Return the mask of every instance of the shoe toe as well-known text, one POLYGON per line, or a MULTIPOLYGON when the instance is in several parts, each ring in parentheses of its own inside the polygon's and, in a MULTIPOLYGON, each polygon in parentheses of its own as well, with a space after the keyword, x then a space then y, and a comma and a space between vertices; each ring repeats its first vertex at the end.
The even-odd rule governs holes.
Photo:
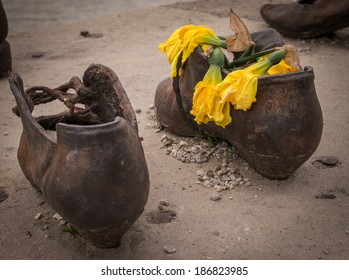
POLYGON ((264 21, 271 26, 273 26, 275 21, 278 21, 281 16, 282 16, 284 9, 283 5, 281 3, 280 5, 276 4, 263 4, 260 9, 260 13, 264 21))

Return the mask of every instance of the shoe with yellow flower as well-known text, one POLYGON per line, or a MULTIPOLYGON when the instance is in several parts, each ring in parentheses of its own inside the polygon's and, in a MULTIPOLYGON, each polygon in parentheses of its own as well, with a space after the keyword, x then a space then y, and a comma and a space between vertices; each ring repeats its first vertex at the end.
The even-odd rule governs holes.
POLYGON ((226 37, 218 36, 210 29, 201 26, 200 28, 190 27, 179 28, 170 38, 158 47, 166 54, 171 65, 171 76, 160 83, 157 88, 154 102, 157 119, 168 131, 181 136, 194 136, 200 133, 212 135, 227 141, 236 147, 242 157, 263 176, 274 179, 286 179, 314 153, 321 139, 323 122, 321 108, 315 91, 313 69, 309 67, 301 67, 296 51, 291 45, 279 46, 280 37, 276 36, 278 47, 266 48, 273 45, 268 35, 271 31, 259 32, 258 36, 251 36, 241 20, 234 13, 231 20, 235 35, 226 37), (237 52, 241 55, 229 58, 237 52), (258 38, 258 42, 251 39, 258 38))

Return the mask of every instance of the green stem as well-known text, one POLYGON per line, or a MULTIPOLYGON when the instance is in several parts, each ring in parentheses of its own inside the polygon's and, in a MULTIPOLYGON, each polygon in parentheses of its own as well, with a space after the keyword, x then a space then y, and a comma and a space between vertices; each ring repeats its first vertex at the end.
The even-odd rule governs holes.
POLYGON ((272 65, 276 65, 277 64, 284 58, 286 54, 286 50, 285 49, 281 49, 281 50, 276 51, 269 56, 268 59, 272 65))
POLYGON ((211 54, 209 58, 209 64, 212 65, 219 65, 221 68, 224 65, 225 57, 222 51, 219 47, 216 47, 212 53, 211 54))
POLYGON ((239 59, 250 56, 254 53, 255 44, 254 43, 250 45, 239 58, 239 59))
POLYGON ((226 40, 223 40, 221 41, 219 46, 225 49, 227 49, 227 44, 226 40))
POLYGON ((271 53, 275 52, 275 49, 268 49, 270 50, 265 50, 251 55, 247 57, 241 57, 236 60, 232 61, 228 63, 229 69, 240 66, 241 65, 245 64, 250 61, 271 53))

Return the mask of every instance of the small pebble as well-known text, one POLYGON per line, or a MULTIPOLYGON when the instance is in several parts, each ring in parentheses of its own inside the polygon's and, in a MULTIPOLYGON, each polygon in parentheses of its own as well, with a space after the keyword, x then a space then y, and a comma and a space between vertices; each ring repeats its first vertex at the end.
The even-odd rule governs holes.
POLYGON ((135 112, 137 113, 141 113, 141 109, 136 109, 135 112))
POLYGON ((169 206, 169 201, 167 200, 161 200, 159 204, 166 207, 169 206))
POLYGON ((40 58, 44 56, 45 52, 35 52, 34 53, 33 52, 31 56, 33 57, 31 58, 40 58))
POLYGON ((40 220, 38 219, 42 218, 42 213, 40 212, 36 214, 34 218, 36 219, 34 220, 40 220))
POLYGON ((188 145, 188 143, 184 141, 180 141, 178 145, 179 147, 180 148, 181 148, 188 145))
POLYGON ((154 104, 150 104, 148 107, 148 109, 154 109, 154 104))
POLYGON ((81 36, 86 37, 90 34, 88 30, 81 30, 80 33, 81 36))
POLYGON ((165 245, 164 247, 164 251, 168 254, 172 254, 176 252, 176 248, 172 246, 168 245, 165 245))
POLYGON ((81 36, 88 38, 98 38, 103 37, 103 34, 101 33, 91 33, 87 30, 81 30, 80 33, 81 36))
POLYGON ((210 199, 213 201, 217 201, 221 199, 222 199, 222 195, 217 193, 218 194, 215 194, 211 195, 210 199))
POLYGON ((323 156, 322 161, 325 165, 331 166, 335 166, 338 162, 338 159, 336 157, 330 156, 326 156, 328 157, 324 157, 323 156))
POLYGON ((337 165, 339 162, 338 158, 337 158, 333 156, 320 156, 322 157, 318 157, 313 161, 312 165, 318 168, 333 167, 337 166, 337 165))
POLYGON ((214 173, 212 170, 208 170, 206 174, 208 177, 214 177, 215 174, 214 173))
POLYGON ((229 143, 225 141, 223 141, 222 140, 221 147, 229 147, 229 143))
POLYGON ((216 192, 220 192, 227 189, 226 187, 219 185, 215 185, 215 187, 214 188, 218 191, 216 192))
POLYGON ((209 180, 208 180, 204 182, 203 186, 208 188, 211 187, 210 182, 209 180))
POLYGON ((57 213, 56 212, 53 216, 54 219, 59 220, 63 220, 63 218, 57 213))
POLYGON ((329 251, 325 250, 322 252, 327 255, 329 255, 329 251))

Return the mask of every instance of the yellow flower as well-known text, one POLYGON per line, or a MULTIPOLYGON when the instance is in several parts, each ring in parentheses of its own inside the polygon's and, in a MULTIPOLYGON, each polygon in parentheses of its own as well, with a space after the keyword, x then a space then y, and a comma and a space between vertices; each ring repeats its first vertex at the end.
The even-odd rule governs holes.
MULTIPOLYGON (((276 64, 269 68, 269 70, 265 73, 270 75, 279 74, 284 74, 292 72, 296 72, 300 71, 300 69, 290 65, 284 60, 286 59, 282 59, 278 64, 276 64)), ((260 58, 259 61, 263 61, 267 59, 271 55, 269 54, 260 58)))
POLYGON ((171 65, 171 78, 181 74, 181 68, 177 74, 177 63, 181 52, 183 51, 181 62, 182 66, 189 56, 194 50, 198 45, 206 44, 209 45, 220 46, 224 42, 215 35, 214 31, 204 26, 185 25, 176 30, 164 43, 159 44, 159 49, 167 54, 168 60, 171 65))
POLYGON ((300 70, 292 66, 287 64, 283 58, 281 61, 281 62, 276 65, 272 66, 267 72, 267 74, 273 75, 274 74, 283 74, 293 72, 297 72, 300 70))
POLYGON ((252 103, 256 101, 256 96, 258 85, 258 76, 264 75, 272 65, 279 63, 284 56, 286 52, 285 50, 281 50, 275 52, 265 60, 260 61, 246 68, 241 70, 237 70, 230 73, 225 77, 224 81, 216 86, 216 90, 220 93, 221 99, 221 103, 225 104, 225 103, 229 102, 233 105, 235 109, 240 109, 245 111, 251 108, 252 103))
POLYGON ((195 116, 195 121, 199 124, 203 123, 207 124, 209 121, 213 121, 217 125, 224 127, 231 122, 230 109, 230 105, 221 103, 220 100, 219 92, 217 91, 215 86, 222 81, 221 71, 221 67, 215 64, 211 64, 203 80, 196 84, 193 100, 193 107, 190 113, 195 116))

